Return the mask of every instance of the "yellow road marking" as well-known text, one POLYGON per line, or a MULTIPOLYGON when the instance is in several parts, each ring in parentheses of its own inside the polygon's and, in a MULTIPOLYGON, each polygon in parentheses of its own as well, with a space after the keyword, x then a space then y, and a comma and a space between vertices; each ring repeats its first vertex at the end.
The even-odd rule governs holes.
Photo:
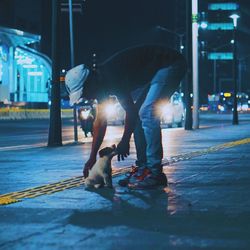
MULTIPOLYGON (((84 179, 82 176, 78 176, 67 179, 53 183, 40 186, 23 190, 0 195, 0 205, 6 205, 17 202, 24 198, 32 198, 37 197, 43 195, 50 194, 68 189, 74 188, 84 184, 84 179)), ((214 146, 201 150, 183 154, 171 157, 168 161, 163 162, 164 165, 173 164, 180 161, 189 160, 189 159, 211 153, 228 148, 250 143, 250 138, 245 138, 245 139, 234 141, 227 143, 214 146)), ((117 169, 113 170, 113 177, 126 173, 130 170, 130 167, 124 167, 126 168, 117 169)))

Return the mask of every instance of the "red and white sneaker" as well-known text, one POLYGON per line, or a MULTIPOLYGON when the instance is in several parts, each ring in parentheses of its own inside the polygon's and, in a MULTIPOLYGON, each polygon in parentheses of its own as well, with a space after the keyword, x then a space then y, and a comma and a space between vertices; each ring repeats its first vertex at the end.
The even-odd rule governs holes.
POLYGON ((126 173, 124 178, 119 180, 118 183, 120 186, 125 187, 127 186, 131 178, 139 176, 143 171, 144 170, 140 168, 135 166, 131 166, 131 171, 127 173, 126 173))
POLYGON ((130 178, 128 183, 127 186, 132 189, 147 189, 156 187, 161 186, 167 186, 168 184, 167 178, 165 174, 163 173, 161 173, 157 175, 152 174, 152 173, 149 168, 145 168, 142 174, 138 176, 134 175, 132 178, 130 178))

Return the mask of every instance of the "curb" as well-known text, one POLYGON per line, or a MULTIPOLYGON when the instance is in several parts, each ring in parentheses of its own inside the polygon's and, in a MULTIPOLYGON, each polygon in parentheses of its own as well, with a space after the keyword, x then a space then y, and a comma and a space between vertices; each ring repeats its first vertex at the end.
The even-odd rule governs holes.
MULTIPOLYGON (((48 109, 27 109, 7 108, 2 108, 4 109, 0 109, 0 120, 16 120, 35 119, 49 119, 50 117, 50 110, 48 109)), ((61 117, 64 118, 73 118, 73 110, 71 109, 62 109, 61 112, 61 117)))

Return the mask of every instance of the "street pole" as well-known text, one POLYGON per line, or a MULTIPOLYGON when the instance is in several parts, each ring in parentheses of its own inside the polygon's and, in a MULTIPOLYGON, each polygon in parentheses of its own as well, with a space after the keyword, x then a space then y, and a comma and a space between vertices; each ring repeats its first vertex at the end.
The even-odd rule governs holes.
POLYGON ((214 83, 213 88, 213 94, 215 94, 217 89, 217 61, 218 60, 214 59, 213 68, 213 78, 214 76, 213 83, 214 83))
MULTIPOLYGON (((72 69, 75 65, 74 58, 74 40, 73 23, 73 13, 72 4, 72 0, 69 0, 68 5, 69 3, 69 18, 70 36, 70 41, 71 63, 71 67, 72 69)), ((77 113, 76 104, 74 104, 73 107, 74 126, 74 141, 77 142, 78 142, 78 138, 77 123, 77 113)))
POLYGON ((51 95, 50 118, 49 131, 48 142, 48 146, 62 146, 61 110, 61 106, 60 99, 61 101, 60 90, 60 45, 59 41, 60 35, 60 0, 53 0, 52 3, 52 68, 51 95))
POLYGON ((234 40, 233 47, 233 72, 234 86, 233 101, 234 99, 233 108, 233 119, 232 124, 234 125, 238 125, 239 123, 238 119, 237 100, 237 83, 238 71, 237 52, 237 32, 236 34, 237 28, 237 21, 239 17, 239 15, 235 14, 233 14, 229 17, 233 19, 233 27, 234 25, 233 34, 233 42, 234 40))
POLYGON ((236 31, 236 27, 235 25, 233 32, 233 38, 234 42, 233 47, 233 71, 234 87, 233 98, 234 102, 233 107, 233 120, 232 124, 234 125, 238 125, 239 123, 238 119, 237 100, 237 81, 237 48, 236 31))
POLYGON ((184 83, 184 95, 186 108, 185 121, 185 130, 192 130, 192 125, 193 121, 192 116, 192 108, 191 110, 192 102, 191 96, 192 70, 192 45, 191 47, 192 39, 192 19, 190 15, 190 14, 192 10, 191 2, 190 0, 186 0, 186 50, 187 68, 187 72, 184 83))
POLYGON ((199 73, 198 64, 198 0, 192 0, 192 53, 193 77, 193 128, 198 130, 199 126, 199 92, 198 77, 199 73))

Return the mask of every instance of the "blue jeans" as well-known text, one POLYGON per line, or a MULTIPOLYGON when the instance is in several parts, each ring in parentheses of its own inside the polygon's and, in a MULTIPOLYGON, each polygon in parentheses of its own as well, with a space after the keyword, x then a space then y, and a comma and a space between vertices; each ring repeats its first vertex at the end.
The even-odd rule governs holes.
POLYGON ((162 172, 162 160, 163 156, 162 137, 160 123, 160 118, 157 114, 157 103, 163 98, 170 98, 172 94, 176 91, 186 71, 186 62, 181 60, 176 62, 172 65, 168 67, 158 70, 151 81, 149 85, 142 90, 139 96, 136 101, 139 111, 139 119, 137 123, 136 127, 134 131, 134 137, 137 155, 136 165, 142 168, 146 167, 150 169, 152 173, 156 175, 162 172))

